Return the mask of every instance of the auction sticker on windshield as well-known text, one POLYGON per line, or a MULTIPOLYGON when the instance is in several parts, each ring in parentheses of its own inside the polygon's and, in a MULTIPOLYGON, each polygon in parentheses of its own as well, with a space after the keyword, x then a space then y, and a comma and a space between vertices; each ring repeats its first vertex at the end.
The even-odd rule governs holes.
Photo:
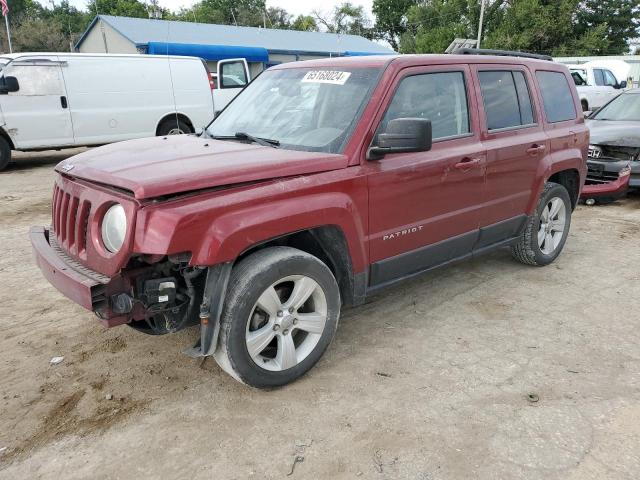
POLYGON ((322 83, 329 84, 344 85, 347 80, 351 74, 350 72, 334 71, 310 71, 303 76, 302 82, 309 83, 322 83))

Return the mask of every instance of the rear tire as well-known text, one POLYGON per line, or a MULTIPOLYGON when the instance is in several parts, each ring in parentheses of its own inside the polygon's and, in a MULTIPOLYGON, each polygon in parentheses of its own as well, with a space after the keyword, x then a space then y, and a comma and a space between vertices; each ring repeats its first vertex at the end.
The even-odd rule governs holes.
POLYGON ((535 212, 527 221, 525 228, 518 241, 512 248, 512 254, 514 258, 524 264, 536 266, 544 266, 553 262, 561 252, 567 239, 571 221, 572 206, 569 194, 565 187, 557 183, 547 182, 544 188, 535 212))
POLYGON ((8 166, 11 161, 11 147, 8 141, 4 137, 0 136, 0 171, 4 170, 8 166))
POLYGON ((238 380, 253 387, 262 388, 278 387, 296 381, 316 364, 332 340, 338 325, 341 301, 337 282, 328 267, 316 257, 299 250, 287 247, 272 247, 256 252, 243 260, 232 270, 220 324, 220 335, 218 347, 214 355, 221 368, 238 380))
POLYGON ((183 134, 188 134, 193 133, 193 129, 189 125, 187 122, 180 118, 175 116, 166 119, 162 122, 158 128, 158 136, 176 135, 183 134))

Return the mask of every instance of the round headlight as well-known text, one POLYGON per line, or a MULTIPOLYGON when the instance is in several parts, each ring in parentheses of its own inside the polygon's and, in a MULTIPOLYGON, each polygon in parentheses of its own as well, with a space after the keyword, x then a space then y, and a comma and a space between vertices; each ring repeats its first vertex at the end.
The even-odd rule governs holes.
POLYGON ((102 234, 102 238, 104 245, 110 252, 115 253, 120 250, 124 242, 127 229, 127 222, 125 212, 123 206, 119 204, 114 204, 108 209, 103 218, 101 230, 102 234))

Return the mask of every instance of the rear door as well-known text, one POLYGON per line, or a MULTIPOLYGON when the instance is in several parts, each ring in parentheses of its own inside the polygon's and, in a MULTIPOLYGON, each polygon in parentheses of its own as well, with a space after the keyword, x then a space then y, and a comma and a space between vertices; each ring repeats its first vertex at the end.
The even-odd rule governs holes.
POLYGON ((388 154, 383 159, 366 162, 369 187, 369 245, 371 265, 370 285, 376 287, 470 254, 477 238, 484 183, 484 169, 485 153, 479 138, 475 100, 471 85, 469 68, 465 65, 448 65, 405 69, 387 96, 388 107, 377 127, 377 133, 382 132, 389 121, 396 118, 425 118, 431 120, 433 131, 433 145, 431 150, 426 152, 388 154))
POLYGON ((66 90, 62 72, 66 63, 48 59, 33 59, 13 62, 3 69, 3 76, 15 76, 19 83, 19 91, 0 95, 0 105, 3 114, 4 128, 18 149, 41 148, 74 145, 74 137, 66 90))
POLYGON ((481 230, 477 250, 505 241, 517 235, 524 224, 529 201, 534 187, 538 166, 548 148, 546 135, 535 104, 532 86, 533 79, 529 71, 523 65, 480 65, 472 67, 476 73, 479 102, 483 107, 481 116, 482 141, 487 151, 485 203, 481 217, 481 230))
POLYGON ((250 79, 247 63, 245 59, 228 59, 219 61, 217 65, 217 85, 213 92, 214 108, 216 112, 220 111, 249 83, 250 79))
POLYGON ((588 131, 578 107, 575 103, 570 84, 570 80, 563 72, 547 70, 537 70, 535 74, 543 104, 542 110, 545 118, 545 128, 549 141, 549 154, 556 163, 567 161, 571 162, 578 158, 586 158, 586 151, 581 151, 581 146, 586 146, 588 137, 588 131))

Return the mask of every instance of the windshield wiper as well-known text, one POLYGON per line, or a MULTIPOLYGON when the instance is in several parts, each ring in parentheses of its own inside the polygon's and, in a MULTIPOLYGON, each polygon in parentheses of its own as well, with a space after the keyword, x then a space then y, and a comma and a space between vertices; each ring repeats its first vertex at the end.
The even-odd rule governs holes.
POLYGON ((245 139, 263 146, 268 146, 273 148, 277 148, 280 144, 280 141, 275 139, 271 139, 256 137, 245 132, 236 132, 234 136, 238 139, 245 139))

